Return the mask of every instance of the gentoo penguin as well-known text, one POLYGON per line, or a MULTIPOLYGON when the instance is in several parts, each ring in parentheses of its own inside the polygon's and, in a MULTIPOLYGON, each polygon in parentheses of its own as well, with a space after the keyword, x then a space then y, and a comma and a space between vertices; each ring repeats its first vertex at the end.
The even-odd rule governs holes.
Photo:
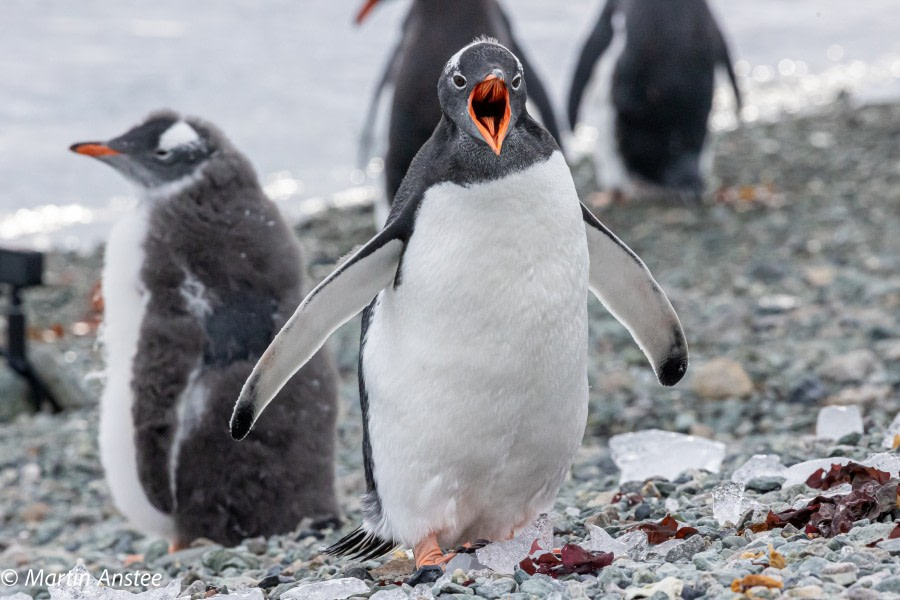
MULTIPOLYGON (((381 92, 388 83, 394 83, 385 166, 386 197, 388 204, 392 202, 411 162, 421 146, 428 140, 442 116, 441 108, 433 92, 433 86, 447 60, 461 47, 480 35, 493 36, 516 53, 526 67, 531 100, 535 103, 545 126, 556 139, 560 139, 552 106, 540 80, 516 42, 509 19, 497 0, 414 0, 405 19, 400 40, 388 61, 371 103, 362 137, 361 158, 367 160, 381 92)), ((367 0, 356 20, 360 23, 379 1, 367 0)))
POLYGON ((248 446, 234 444, 223 425, 244 379, 303 295, 301 255, 292 232, 262 191, 252 166, 213 124, 164 110, 150 115, 145 121, 110 141, 73 144, 72 150, 109 164, 136 186, 141 200, 137 209, 115 226, 106 249, 102 283, 105 305, 103 336, 108 377, 101 401, 99 442, 102 462, 115 506, 141 531, 168 538, 179 548, 201 536, 231 546, 248 537, 291 531, 304 516, 334 518, 338 513, 333 481, 336 407, 336 371, 327 352, 321 351, 281 390, 278 411, 265 416, 248 446))
POLYGON ((232 436, 242 439, 280 388, 337 327, 364 307, 359 376, 364 427, 363 448, 368 492, 363 500, 363 525, 330 548, 331 553, 374 557, 401 543, 413 547, 417 568, 412 583, 434 577, 448 558, 440 549, 480 539, 505 540, 551 507, 584 433, 588 404, 587 355, 587 295, 589 288, 631 332, 665 386, 679 382, 687 367, 687 347, 677 314, 643 263, 579 202, 568 166, 552 136, 527 113, 524 65, 507 49, 491 39, 478 39, 449 59, 437 84, 443 118, 408 169, 385 227, 309 294, 260 359, 242 391, 231 420, 232 436))
POLYGON ((712 103, 715 65, 725 66, 740 108, 741 98, 724 37, 704 0, 608 0, 584 46, 573 77, 568 103, 568 119, 573 130, 578 120, 580 105, 589 81, 595 76, 600 90, 599 133, 597 145, 598 177, 602 187, 609 191, 630 192, 633 178, 662 187, 686 190, 696 195, 703 190, 700 162, 707 134, 707 123, 712 103))

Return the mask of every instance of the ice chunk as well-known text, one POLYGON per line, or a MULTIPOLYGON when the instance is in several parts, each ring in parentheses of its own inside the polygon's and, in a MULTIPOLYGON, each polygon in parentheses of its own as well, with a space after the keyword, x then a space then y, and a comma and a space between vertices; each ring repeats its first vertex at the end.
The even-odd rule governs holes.
POLYGON ((642 481, 654 476, 659 476, 672 480, 685 470, 692 468, 718 472, 726 450, 725 444, 703 438, 655 429, 617 435, 609 439, 612 458, 620 470, 620 482, 635 481, 642 481))
POLYGON ((883 442, 883 447, 890 449, 894 449, 899 445, 895 442, 900 442, 900 417, 900 413, 898 413, 885 431, 885 434, 883 442))
POLYGON ((837 440, 849 434, 856 433, 863 433, 863 422, 859 407, 855 405, 848 406, 826 406, 819 410, 816 426, 816 438, 837 440))
POLYGON ((861 463, 865 466, 873 467, 882 471, 888 472, 893 477, 900 475, 900 455, 890 452, 872 454, 861 463))
POLYGON ((626 556, 634 560, 643 560, 646 556, 649 544, 646 534, 642 531, 635 531, 624 534, 617 539, 612 537, 601 527, 589 525, 590 538, 582 545, 586 550, 611 553, 617 558, 626 556))
POLYGON ((173 581, 164 587, 151 589, 145 592, 133 593, 126 590, 120 590, 108 587, 102 582, 92 577, 83 564, 79 563, 65 575, 61 576, 55 583, 48 586, 51 600, 174 600, 180 592, 181 587, 179 579, 173 581))
POLYGON ((511 540, 491 543, 475 551, 478 562, 498 573, 507 574, 513 574, 515 568, 529 553, 535 540, 541 548, 550 551, 553 545, 553 529, 549 517, 545 514, 539 517, 521 533, 511 540))
POLYGON ((754 478, 763 477, 784 477, 787 469, 781 462, 779 455, 756 454, 749 459, 732 473, 731 481, 745 485, 754 478))
POLYGON ((784 473, 785 481, 783 484, 782 489, 795 485, 802 484, 806 482, 810 475, 820 468, 828 471, 833 464, 845 465, 852 461, 846 457, 828 457, 830 458, 815 459, 798 463, 788 468, 784 473))
POLYGON ((360 579, 349 577, 304 584, 295 587, 283 593, 280 597, 286 600, 342 600, 354 595, 369 594, 369 587, 360 579))
POLYGON ((446 566, 446 572, 452 574, 458 569, 466 573, 473 571, 482 570, 486 568, 485 566, 478 562, 474 554, 468 553, 459 553, 450 560, 446 566))
POLYGON ((740 520, 742 512, 742 506, 744 487, 744 483, 732 482, 727 482, 717 486, 712 490, 713 510, 713 516, 721 526, 728 524, 736 525, 740 520))

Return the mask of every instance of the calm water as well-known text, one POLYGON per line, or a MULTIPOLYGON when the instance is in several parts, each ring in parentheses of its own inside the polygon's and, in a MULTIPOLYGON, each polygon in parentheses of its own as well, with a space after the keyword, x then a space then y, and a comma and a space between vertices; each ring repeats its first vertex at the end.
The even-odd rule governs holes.
MULTIPOLYGON (((408 2, 385 2, 360 29, 351 24, 358 1, 290 0, 155 0, 1 0, 0 15, 0 242, 20 245, 86 247, 103 238, 112 222, 133 205, 131 188, 112 170, 66 151, 71 142, 116 136, 152 109, 170 107, 214 120, 251 158, 272 194, 293 217, 324 202, 363 202, 379 189, 377 161, 365 172, 355 170, 357 138, 367 103, 408 2)), ((896 0, 713 0, 713 7, 731 43, 750 100, 743 116, 746 121, 774 118, 782 111, 797 111, 826 102, 842 87, 867 100, 900 99, 900 3, 896 0)), ((600 10, 598 0, 506 0, 521 41, 550 85, 559 109, 580 44, 600 10)), ((734 126, 724 93, 713 123, 718 129, 734 126)))

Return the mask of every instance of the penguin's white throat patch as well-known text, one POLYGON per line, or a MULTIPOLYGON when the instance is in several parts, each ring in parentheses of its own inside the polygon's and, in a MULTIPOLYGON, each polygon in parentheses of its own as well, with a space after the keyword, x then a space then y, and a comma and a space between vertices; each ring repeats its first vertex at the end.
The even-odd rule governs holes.
POLYGON ((485 141, 498 156, 509 127, 510 117, 509 93, 505 82, 494 75, 490 75, 475 86, 470 94, 468 105, 469 114, 485 141))

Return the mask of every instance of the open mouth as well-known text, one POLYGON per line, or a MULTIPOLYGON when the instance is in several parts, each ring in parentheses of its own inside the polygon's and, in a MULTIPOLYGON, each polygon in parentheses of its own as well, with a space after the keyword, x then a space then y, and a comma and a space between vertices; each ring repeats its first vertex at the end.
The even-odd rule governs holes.
POLYGON ((509 95, 505 82, 495 75, 490 75, 475 86, 470 95, 468 105, 470 116, 484 139, 494 152, 499 156, 503 141, 507 133, 510 117, 509 95))

